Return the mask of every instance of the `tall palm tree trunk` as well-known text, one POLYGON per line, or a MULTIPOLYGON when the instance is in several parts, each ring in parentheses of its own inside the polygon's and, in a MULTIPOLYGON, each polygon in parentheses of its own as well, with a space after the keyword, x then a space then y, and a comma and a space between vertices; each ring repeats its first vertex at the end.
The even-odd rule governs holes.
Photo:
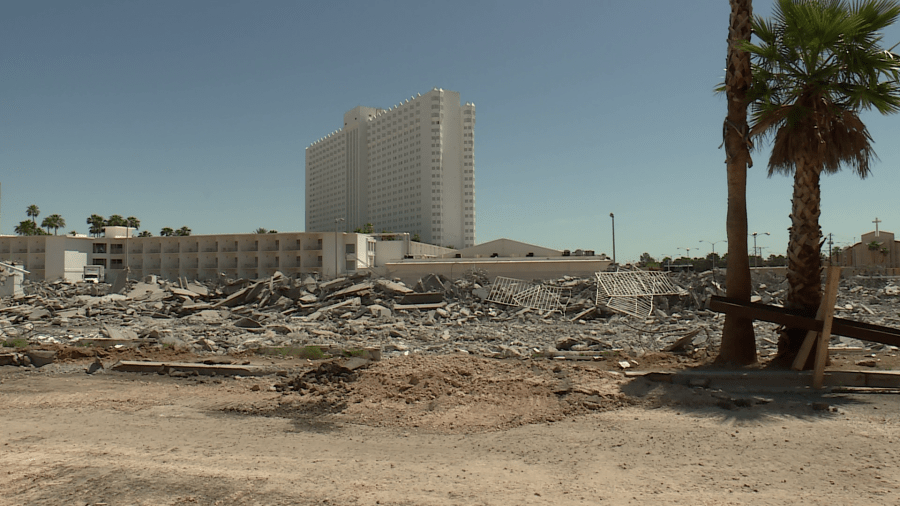
MULTIPOLYGON (((821 274, 822 268, 820 255, 823 238, 819 222, 821 197, 820 188, 820 168, 812 161, 813 157, 803 153, 797 158, 792 201, 791 224, 789 235, 787 277, 789 285, 785 306, 790 309, 797 310, 809 316, 815 316, 822 297, 822 287, 821 274)), ((787 328, 779 340, 779 354, 786 360, 793 360, 799 350, 806 333, 804 330, 787 328)))
MULTIPOLYGON (((726 153, 728 198, 726 224, 728 244, 728 253, 726 277, 726 297, 749 303, 751 295, 751 283, 747 245, 748 232, 746 202, 747 169, 751 164, 746 96, 751 80, 750 58, 748 53, 739 48, 738 43, 749 40, 751 35, 752 0, 730 0, 731 7, 725 87, 727 102, 727 114, 724 127, 724 142, 726 153)), ((724 323, 721 349, 716 361, 720 363, 748 364, 757 362, 755 337, 752 320, 727 314, 724 323)))

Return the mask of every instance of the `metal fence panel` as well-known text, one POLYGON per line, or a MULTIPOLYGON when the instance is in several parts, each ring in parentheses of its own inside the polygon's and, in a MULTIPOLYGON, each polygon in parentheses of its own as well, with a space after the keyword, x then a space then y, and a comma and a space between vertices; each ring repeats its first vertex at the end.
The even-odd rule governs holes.
POLYGON ((596 304, 603 305, 615 311, 637 317, 645 317, 651 315, 653 311, 653 297, 660 295, 679 295, 684 294, 671 281, 667 273, 655 271, 622 271, 618 272, 596 272, 597 284, 596 304))
POLYGON ((498 276, 492 284, 491 291, 486 300, 501 304, 550 311, 557 310, 564 312, 563 298, 567 293, 567 289, 528 282, 526 281, 498 276))

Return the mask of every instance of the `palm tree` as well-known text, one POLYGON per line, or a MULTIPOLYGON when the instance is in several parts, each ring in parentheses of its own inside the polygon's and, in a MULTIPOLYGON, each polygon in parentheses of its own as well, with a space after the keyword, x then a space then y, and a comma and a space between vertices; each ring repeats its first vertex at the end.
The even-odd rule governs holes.
POLYGON ((186 226, 184 226, 179 229, 175 231, 174 235, 179 236, 190 236, 191 234, 191 229, 186 226))
POLYGON ((34 222, 28 220, 24 220, 14 227, 14 232, 18 235, 22 236, 26 236, 37 235, 36 231, 39 230, 34 222))
MULTIPOLYGON (((814 316, 822 295, 820 246, 824 242, 818 220, 820 212, 820 173, 834 173, 848 165, 862 179, 870 173, 870 160, 875 156, 868 131, 860 119, 859 112, 873 108, 884 115, 900 111, 900 56, 881 48, 879 31, 895 22, 900 14, 900 4, 895 0, 823 0, 815 2, 802 0, 777 0, 772 21, 756 17, 752 26, 761 43, 744 45, 753 60, 753 83, 749 93, 752 112, 752 135, 772 138, 772 151, 768 165, 768 174, 793 174, 794 184, 789 235, 787 276, 789 283, 785 306, 814 316)), ((795 356, 805 335, 802 329, 787 329, 779 341, 779 354, 788 361, 795 356)))
MULTIPOLYGON (((723 127, 728 195, 726 225, 728 249, 728 263, 726 273, 726 297, 750 303, 751 293, 751 281, 747 248, 748 233, 746 199, 747 168, 753 166, 750 154, 751 143, 748 136, 747 111, 747 92, 751 84, 750 54, 741 47, 751 38, 752 0, 730 0, 731 8, 725 81, 722 87, 727 99, 727 115, 723 127)), ((719 355, 715 361, 722 363, 749 364, 757 361, 755 336, 752 320, 726 313, 719 355)))
POLYGON ((39 207, 33 204, 28 206, 26 210, 26 216, 33 218, 31 223, 36 224, 36 218, 40 213, 39 207))
POLYGON ((132 228, 137 231, 140 227, 140 220, 135 217, 131 216, 130 216, 125 219, 127 227, 132 228))
POLYGON ((54 228, 54 235, 58 235, 57 234, 59 228, 64 228, 66 225, 65 219, 61 215, 57 214, 52 214, 45 218, 41 225, 48 227, 48 235, 49 233, 49 228, 54 228))
POLYGON ((874 263, 882 263, 887 255, 888 251, 887 247, 883 247, 883 242, 873 241, 869 243, 868 242, 867 246, 874 263), (875 252, 880 254, 880 262, 878 257, 875 256, 875 252))
POLYGON ((138 234, 138 237, 152 237, 152 233, 146 230, 144 230, 138 234))
POLYGON ((87 218, 86 222, 90 227, 89 234, 95 237, 99 237, 99 235, 103 232, 103 228, 106 222, 103 216, 97 214, 93 214, 87 218))
POLYGON ((166 237, 175 235, 174 231, 172 228, 168 227, 163 227, 160 232, 160 236, 166 237))
POLYGON ((109 217, 105 224, 108 226, 126 226, 127 222, 121 215, 114 214, 109 217))
POLYGON ((254 232, 256 234, 264 234, 268 233, 268 229, 262 227, 258 227, 254 232))

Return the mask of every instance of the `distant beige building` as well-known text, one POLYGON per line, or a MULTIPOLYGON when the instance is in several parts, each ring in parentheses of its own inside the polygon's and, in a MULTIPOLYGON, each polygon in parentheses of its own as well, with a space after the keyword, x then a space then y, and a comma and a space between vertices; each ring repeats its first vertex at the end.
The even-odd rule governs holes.
POLYGON ((880 230, 875 230, 862 235, 860 241, 840 252, 839 257, 840 266, 864 269, 895 268, 900 267, 900 247, 894 237, 893 233, 880 230))
POLYGON ((427 274, 439 274, 451 279, 458 279, 471 269, 485 272, 491 281, 498 276, 527 280, 556 279, 567 276, 592 278, 596 272, 605 271, 612 262, 604 255, 594 256, 593 252, 578 250, 571 252, 564 250, 557 250, 503 238, 460 250, 447 251, 438 257, 421 255, 385 263, 386 276, 398 278, 407 283, 412 283, 427 274))

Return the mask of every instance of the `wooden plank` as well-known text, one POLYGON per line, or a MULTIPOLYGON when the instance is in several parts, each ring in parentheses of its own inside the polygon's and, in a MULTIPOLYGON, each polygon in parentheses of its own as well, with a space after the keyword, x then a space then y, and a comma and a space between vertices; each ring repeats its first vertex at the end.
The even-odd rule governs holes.
POLYGON ((170 362, 152 362, 130 361, 119 361, 110 368, 112 371, 127 372, 154 373, 163 370, 175 370, 190 373, 196 372, 199 375, 212 375, 227 376, 240 375, 244 376, 259 375, 263 375, 271 372, 255 366, 243 365, 208 364, 198 363, 170 362))
MULTIPOLYGON (((711 296, 709 306, 710 310, 726 313, 753 320, 761 320, 796 328, 807 330, 822 331, 823 323, 812 318, 784 308, 757 303, 744 302, 717 296, 711 296)), ((843 336, 900 347, 900 330, 888 327, 881 326, 839 318, 832 318, 832 334, 843 336)))
POLYGON ((394 304, 393 309, 396 310, 412 310, 416 309, 421 310, 429 310, 441 308, 447 306, 447 302, 442 302, 438 303, 414 304, 394 304))
POLYGON ((839 318, 833 318, 832 334, 845 336, 867 341, 875 342, 900 347, 900 330, 888 327, 881 326, 839 318))
POLYGON ((837 293, 841 272, 841 268, 836 266, 829 266, 826 274, 827 278, 825 292, 821 305, 825 311, 822 319, 823 323, 823 329, 819 336, 819 340, 815 360, 813 376, 813 387, 818 389, 824 387, 824 372, 828 354, 828 345, 831 335, 832 322, 837 293))
POLYGON ((743 302, 718 296, 711 296, 709 303, 709 308, 714 311, 730 314, 743 318, 754 320, 762 320, 794 328, 819 331, 822 327, 822 323, 811 316, 804 316, 788 310, 782 307, 770 306, 758 303, 743 302))
POLYGON ((434 304, 443 302, 443 294, 439 292, 427 292, 425 293, 408 293, 403 296, 399 302, 400 305, 434 304))

